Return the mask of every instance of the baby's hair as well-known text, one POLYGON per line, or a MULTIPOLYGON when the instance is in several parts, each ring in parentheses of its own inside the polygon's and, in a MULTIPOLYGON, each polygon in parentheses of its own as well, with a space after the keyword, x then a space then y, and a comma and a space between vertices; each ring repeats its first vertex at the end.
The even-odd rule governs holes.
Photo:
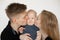
POLYGON ((29 12, 34 12, 35 13, 35 17, 37 17, 37 12, 34 10, 30 9, 27 13, 28 16, 29 12))

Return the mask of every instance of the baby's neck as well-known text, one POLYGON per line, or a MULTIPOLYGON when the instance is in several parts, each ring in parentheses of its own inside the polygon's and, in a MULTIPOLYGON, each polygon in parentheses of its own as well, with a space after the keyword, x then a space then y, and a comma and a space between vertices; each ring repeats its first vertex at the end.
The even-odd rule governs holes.
POLYGON ((29 25, 34 25, 34 23, 26 23, 29 25))
POLYGON ((33 24, 27 24, 30 25, 35 25, 33 24))

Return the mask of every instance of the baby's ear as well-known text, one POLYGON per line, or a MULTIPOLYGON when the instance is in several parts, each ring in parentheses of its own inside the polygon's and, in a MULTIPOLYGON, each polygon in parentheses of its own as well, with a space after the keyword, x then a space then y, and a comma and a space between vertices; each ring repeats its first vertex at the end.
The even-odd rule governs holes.
POLYGON ((37 24, 37 17, 35 17, 35 24, 37 24))

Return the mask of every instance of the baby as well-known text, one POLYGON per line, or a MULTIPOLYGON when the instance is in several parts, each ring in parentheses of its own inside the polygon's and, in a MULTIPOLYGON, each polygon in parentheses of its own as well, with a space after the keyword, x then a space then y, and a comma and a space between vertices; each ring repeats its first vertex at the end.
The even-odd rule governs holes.
POLYGON ((28 36, 32 38, 32 40, 37 40, 35 39, 39 37, 37 37, 38 35, 39 34, 38 30, 39 32, 39 29, 35 24, 37 16, 35 11, 34 10, 30 10, 26 13, 28 13, 27 16, 27 25, 24 26, 24 29, 21 33, 23 34, 28 33, 32 36, 28 36), (38 32, 38 33, 37 35, 37 32, 38 32))

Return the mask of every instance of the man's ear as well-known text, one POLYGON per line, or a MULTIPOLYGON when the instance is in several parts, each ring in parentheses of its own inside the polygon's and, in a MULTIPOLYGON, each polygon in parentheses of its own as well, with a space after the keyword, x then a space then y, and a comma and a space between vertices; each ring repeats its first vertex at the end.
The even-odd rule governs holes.
POLYGON ((13 23, 17 22, 16 21, 16 18, 13 18, 13 23))

